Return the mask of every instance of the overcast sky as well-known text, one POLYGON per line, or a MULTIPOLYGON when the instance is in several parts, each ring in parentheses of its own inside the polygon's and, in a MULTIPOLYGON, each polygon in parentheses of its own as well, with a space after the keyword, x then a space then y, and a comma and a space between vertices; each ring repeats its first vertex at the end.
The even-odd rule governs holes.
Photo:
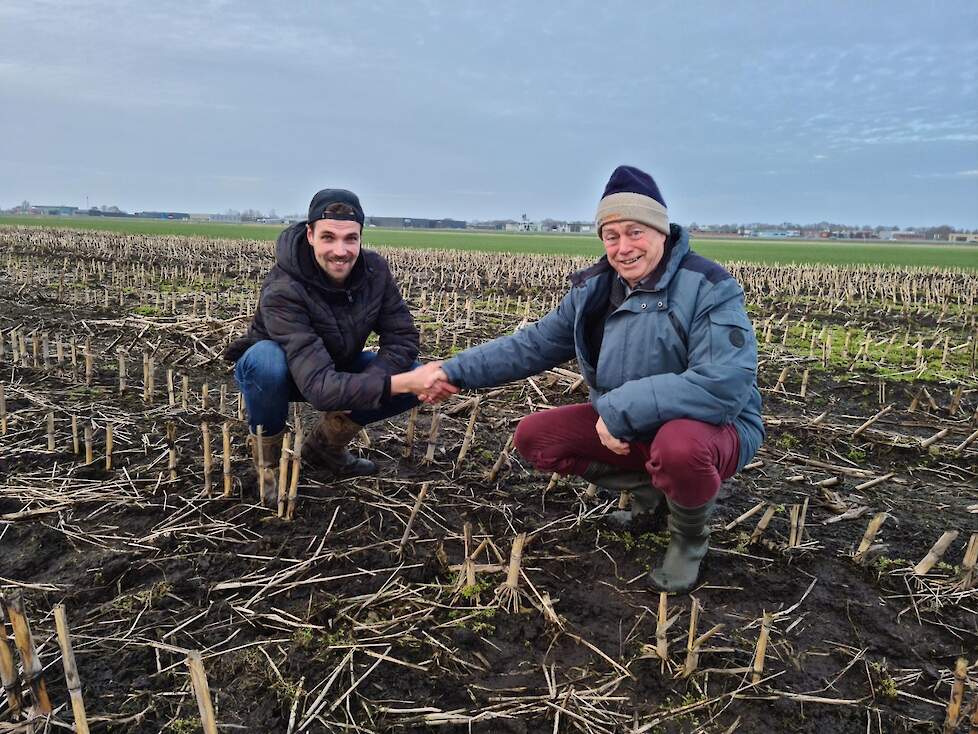
POLYGON ((769 2, 360 2, 137 2, 3 0, 0 4, 0 208, 18 204, 115 204, 126 210, 157 209, 198 212, 251 208, 302 213, 318 187, 346 187, 358 192, 368 214, 417 217, 591 219, 608 174, 617 163, 637 165, 655 176, 675 222, 822 221, 864 224, 978 226, 978 1, 968 0, 769 2))

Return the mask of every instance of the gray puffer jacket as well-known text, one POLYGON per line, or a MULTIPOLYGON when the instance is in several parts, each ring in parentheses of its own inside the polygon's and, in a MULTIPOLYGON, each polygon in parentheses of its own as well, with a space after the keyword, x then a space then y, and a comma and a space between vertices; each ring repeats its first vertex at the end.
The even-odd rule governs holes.
POLYGON ((525 378, 575 358, 591 393, 591 401, 613 436, 625 441, 648 440, 664 422, 678 418, 690 418, 717 425, 733 423, 740 439, 739 471, 754 455, 765 437, 761 414, 761 398, 757 385, 757 343, 745 306, 743 289, 723 267, 691 251, 686 230, 672 224, 666 267, 652 288, 635 288, 606 320, 598 360, 591 355, 585 328, 590 315, 607 307, 612 279, 618 277, 605 256, 589 268, 571 276, 572 288, 555 310, 522 330, 465 351, 445 362, 443 368, 452 383, 462 388, 480 388, 525 378))

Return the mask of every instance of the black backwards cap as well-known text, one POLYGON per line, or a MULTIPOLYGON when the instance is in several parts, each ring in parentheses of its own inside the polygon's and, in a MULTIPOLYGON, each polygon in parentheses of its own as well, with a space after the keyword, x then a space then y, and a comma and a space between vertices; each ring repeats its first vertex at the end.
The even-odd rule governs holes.
POLYGON ((364 213, 358 197, 352 192, 344 189, 323 189, 316 193, 310 202, 307 221, 311 224, 318 220, 325 219, 355 221, 359 223, 362 228, 364 224, 364 213), (326 210, 331 204, 342 203, 353 209, 353 213, 326 212, 326 210))

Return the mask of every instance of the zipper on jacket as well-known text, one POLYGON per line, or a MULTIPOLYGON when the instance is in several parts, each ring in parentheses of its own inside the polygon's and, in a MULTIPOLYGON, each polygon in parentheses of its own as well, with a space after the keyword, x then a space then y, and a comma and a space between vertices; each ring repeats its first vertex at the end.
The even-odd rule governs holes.
POLYGON ((687 335, 682 325, 674 313, 670 311, 668 314, 669 319, 673 327, 685 346, 687 343, 687 335))

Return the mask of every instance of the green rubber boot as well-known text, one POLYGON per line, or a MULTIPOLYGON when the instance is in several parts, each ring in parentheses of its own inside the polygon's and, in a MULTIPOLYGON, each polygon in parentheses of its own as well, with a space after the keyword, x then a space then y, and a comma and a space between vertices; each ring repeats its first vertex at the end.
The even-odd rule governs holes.
POLYGON ((598 462, 592 462, 581 477, 599 487, 615 493, 628 492, 631 498, 630 510, 619 510, 605 515, 604 519, 606 523, 619 530, 628 530, 640 522, 651 521, 663 498, 662 492, 652 486, 649 475, 643 471, 628 471, 598 462))
POLYGON ((687 509, 667 498, 669 510, 668 526, 671 534, 669 545, 661 564, 656 566, 648 575, 650 585, 656 590, 671 592, 685 592, 692 588, 698 580, 701 563, 709 548, 710 521, 715 505, 715 497, 702 506, 687 509))

